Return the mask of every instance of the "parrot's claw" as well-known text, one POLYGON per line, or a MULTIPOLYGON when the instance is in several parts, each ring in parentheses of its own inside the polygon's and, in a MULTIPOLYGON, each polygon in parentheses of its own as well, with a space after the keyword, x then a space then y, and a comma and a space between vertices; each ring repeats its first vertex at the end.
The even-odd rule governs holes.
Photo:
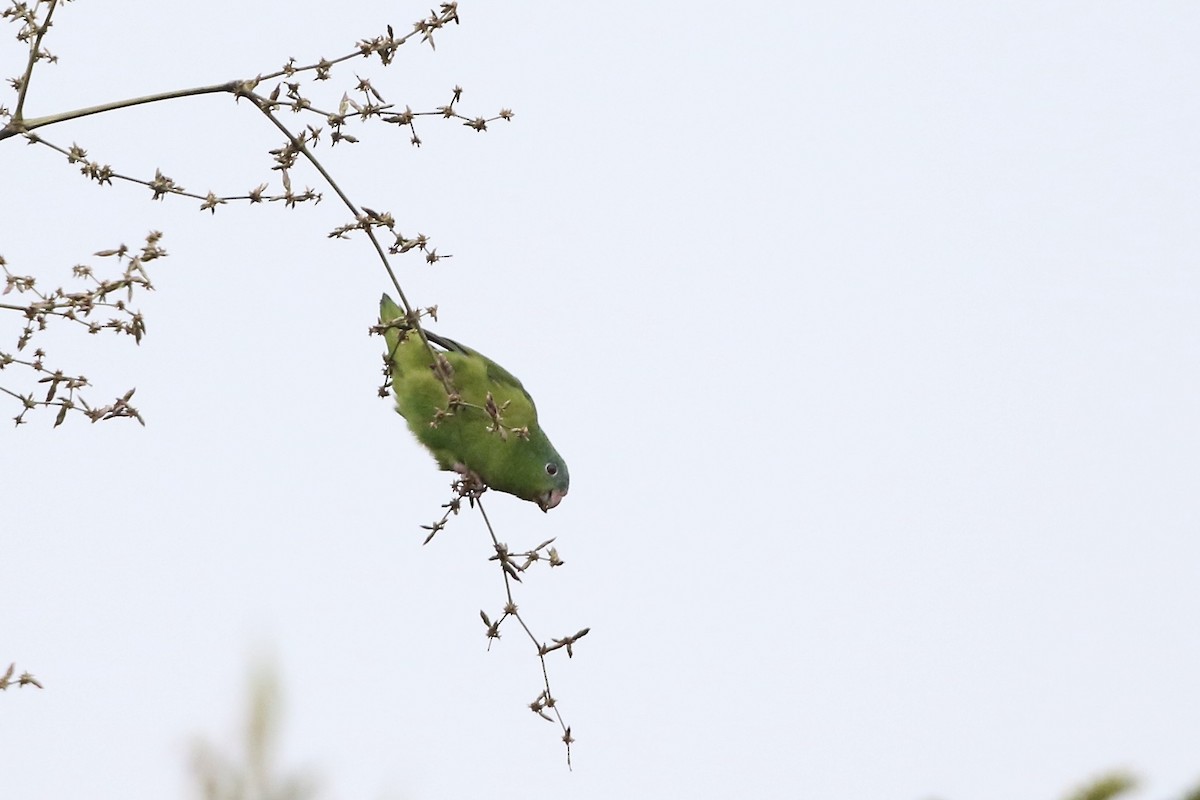
POLYGON ((487 484, 477 473, 461 463, 455 463, 452 468, 454 472, 462 476, 463 483, 471 487, 476 487, 480 490, 488 488, 487 484))

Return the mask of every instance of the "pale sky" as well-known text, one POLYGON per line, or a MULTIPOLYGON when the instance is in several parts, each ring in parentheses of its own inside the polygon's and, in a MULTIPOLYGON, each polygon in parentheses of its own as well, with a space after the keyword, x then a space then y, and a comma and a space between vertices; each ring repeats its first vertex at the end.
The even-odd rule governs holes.
MULTIPOLYGON (((0 256, 50 289, 96 252, 160 229, 169 257, 148 266, 157 291, 134 301, 148 319, 143 344, 54 327, 38 339, 56 365, 86 374, 100 403, 132 387, 146 423, 69 421, 55 431, 47 411, 14 429, 15 402, 0 396, 0 670, 12 660, 46 684, 0 694, 0 798, 192 798, 187 753, 197 736, 235 750, 249 666, 264 652, 278 662, 286 701, 280 768, 316 774, 323 798, 786 798, 998 800, 1056 797, 1109 768, 1144 776, 1140 799, 1176 796, 1200 781, 1200 537, 1200 102, 1200 6, 1188 2, 467 3, 434 52, 409 43, 391 68, 353 60, 314 91, 330 105, 362 76, 398 107, 435 108, 459 85, 467 115, 517 114, 484 134, 433 118, 420 121, 420 150, 396 126, 361 126, 357 145, 322 150, 324 162, 357 203, 392 213, 405 234, 426 233, 448 260, 397 259, 399 279, 417 305, 440 305, 438 331, 483 350, 523 379, 572 475, 571 494, 549 515, 504 494, 485 498, 499 536, 517 550, 555 536, 565 567, 532 571, 516 593, 523 615, 543 640, 591 627, 574 652, 550 657, 551 684, 577 740, 569 773, 556 729, 527 710, 542 680, 531 646, 511 623, 489 653, 478 611, 497 616, 505 595, 480 518, 466 513, 425 548, 421 526, 438 518, 450 484, 377 392, 382 342, 366 335, 388 279, 365 241, 325 238, 348 217, 316 174, 297 168, 292 181, 327 193, 318 207, 224 206, 212 217, 190 200, 151 201, 145 188, 88 184, 61 155, 11 139, 0 145, 0 256)), ((35 72, 29 116, 254 75, 351 51, 357 40, 408 26, 429 8, 405 2, 148 4, 114 0, 65 6, 45 44, 61 61, 35 72)), ((237 194, 275 177, 267 151, 282 141, 250 104, 215 95, 115 112, 38 131, 130 175, 165 173, 191 191, 237 194)), ((2 25, 0 73, 19 75, 25 53, 2 25)), ((20 320, 0 312, 0 351, 13 351, 20 320)), ((28 391, 27 375, 5 370, 0 385, 28 391)))

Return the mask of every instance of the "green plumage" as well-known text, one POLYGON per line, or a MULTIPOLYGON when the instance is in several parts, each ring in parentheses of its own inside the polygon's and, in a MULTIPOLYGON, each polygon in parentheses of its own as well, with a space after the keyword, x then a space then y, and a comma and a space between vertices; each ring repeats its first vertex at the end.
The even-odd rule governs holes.
MULTIPOLYGON (((396 407, 418 440, 433 454, 441 469, 475 474, 489 487, 536 503, 545 511, 556 506, 569 489, 568 468, 538 424, 536 408, 530 395, 512 374, 483 355, 452 340, 424 331, 431 345, 436 345, 453 372, 448 377, 462 404, 451 410, 450 396, 443 381, 437 373, 430 352, 415 329, 403 333, 397 326, 385 329, 386 358, 390 368, 396 407), (487 410, 489 393, 499 416, 498 423, 487 410)), ((384 293, 380 305, 380 322, 384 326, 404 318, 404 312, 384 293)))

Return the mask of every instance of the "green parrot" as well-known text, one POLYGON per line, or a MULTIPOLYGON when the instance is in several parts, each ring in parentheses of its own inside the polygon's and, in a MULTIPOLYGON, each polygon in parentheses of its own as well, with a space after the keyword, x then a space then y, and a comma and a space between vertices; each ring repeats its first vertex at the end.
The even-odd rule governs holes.
MULTIPOLYGON (((441 469, 475 475, 490 488, 536 503, 544 512, 557 506, 569 488, 569 469, 538 423, 535 403, 518 379, 499 365, 471 348, 424 330, 427 340, 445 351, 437 351, 451 367, 447 376, 460 401, 451 409, 450 396, 428 350, 417 333, 411 329, 402 337, 401 329, 394 327, 384 330, 396 409, 418 440, 431 452, 441 469)), ((385 326, 406 315, 387 294, 380 301, 380 324, 385 326)))

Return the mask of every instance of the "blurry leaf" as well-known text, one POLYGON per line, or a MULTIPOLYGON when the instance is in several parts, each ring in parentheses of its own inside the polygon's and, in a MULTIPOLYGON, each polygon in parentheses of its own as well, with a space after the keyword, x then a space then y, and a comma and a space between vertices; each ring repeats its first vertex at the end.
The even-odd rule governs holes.
POLYGON ((1127 773, 1121 772, 1113 772, 1085 785, 1068 796, 1067 800, 1108 800, 1126 792, 1135 787, 1136 783, 1135 779, 1127 773))

